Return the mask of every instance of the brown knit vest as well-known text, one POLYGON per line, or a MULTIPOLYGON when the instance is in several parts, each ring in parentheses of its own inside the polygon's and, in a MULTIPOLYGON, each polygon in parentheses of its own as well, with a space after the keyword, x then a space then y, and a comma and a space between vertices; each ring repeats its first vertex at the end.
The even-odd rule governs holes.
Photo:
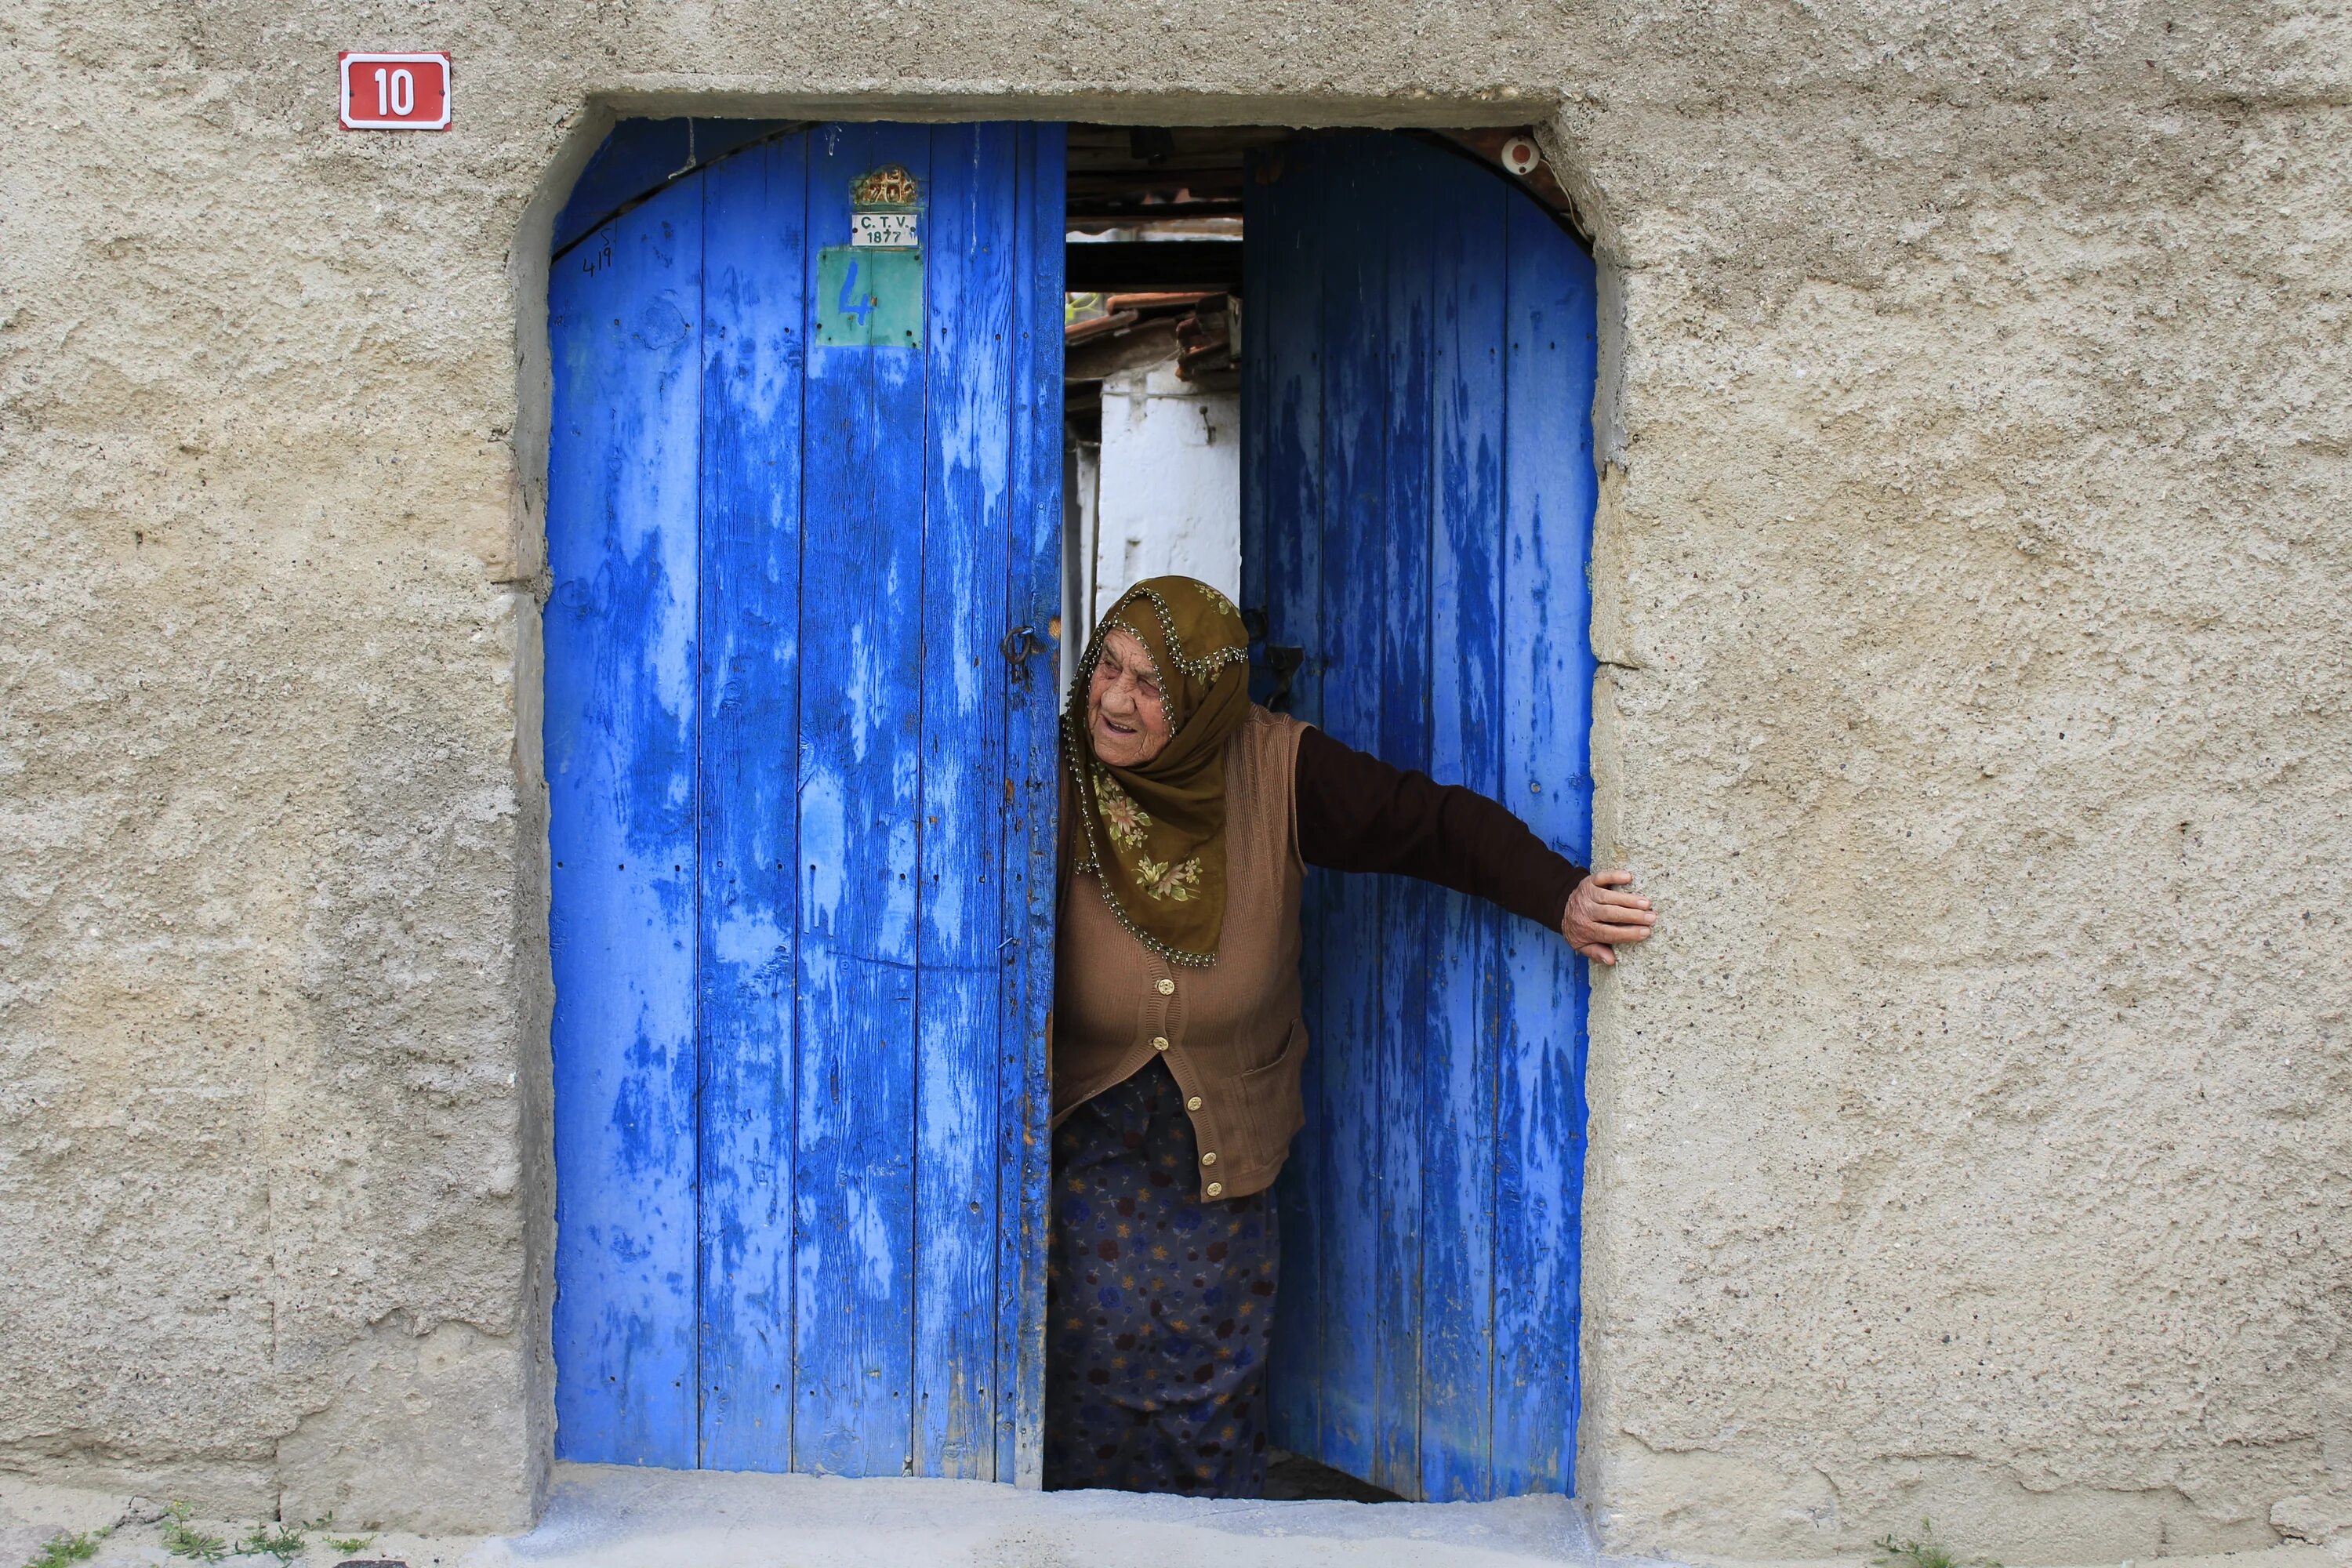
POLYGON ((1065 878, 1060 893, 1052 1066, 1055 1121, 1160 1057, 1186 1097, 1200 1153, 1202 1197, 1220 1201, 1258 1193, 1274 1182, 1304 1117, 1298 1081, 1307 1040, 1301 1017, 1299 900, 1304 870, 1296 834, 1294 772, 1301 722, 1254 706, 1225 749, 1227 899, 1216 963, 1205 969, 1171 966, 1142 946, 1110 912, 1092 875, 1065 878))

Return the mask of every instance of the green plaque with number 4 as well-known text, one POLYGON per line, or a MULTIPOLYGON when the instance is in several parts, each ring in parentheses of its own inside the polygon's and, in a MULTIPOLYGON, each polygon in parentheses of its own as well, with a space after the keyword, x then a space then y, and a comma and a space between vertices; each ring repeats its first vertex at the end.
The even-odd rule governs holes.
POLYGON ((818 345, 917 348, 921 344, 923 327, 923 263, 920 250, 843 247, 826 247, 820 251, 818 275, 818 345))

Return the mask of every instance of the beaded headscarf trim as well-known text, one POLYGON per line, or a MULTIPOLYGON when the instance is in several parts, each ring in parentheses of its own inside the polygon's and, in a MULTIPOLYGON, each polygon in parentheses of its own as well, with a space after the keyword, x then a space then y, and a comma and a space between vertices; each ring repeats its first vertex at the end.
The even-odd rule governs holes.
MULTIPOLYGON (((1127 619, 1123 612, 1138 600, 1150 601, 1171 658, 1181 672, 1205 686, 1213 683, 1226 667, 1248 662, 1247 642, 1210 647, 1198 655, 1187 653, 1166 599, 1154 589, 1138 584, 1097 629, 1080 660, 1060 722, 1066 754, 1074 757, 1088 754, 1079 745, 1076 727, 1085 721, 1086 700, 1107 634, 1113 629, 1125 629, 1141 644, 1156 678, 1160 673, 1141 630, 1127 619)), ((1103 876, 1096 814, 1078 806, 1076 811, 1081 831, 1080 853, 1071 873, 1096 875, 1108 907, 1120 925, 1143 946, 1173 965, 1202 968, 1213 967, 1217 954, 1192 952, 1176 947, 1139 926, 1103 876)), ((1168 698, 1165 680, 1160 680, 1160 700, 1169 722, 1171 743, 1180 727, 1168 698)), ((1202 584, 1216 604, 1232 613, 1237 631, 1242 624, 1223 595, 1202 584)), ((1090 787, 1091 781, 1074 778, 1073 788, 1090 787)))

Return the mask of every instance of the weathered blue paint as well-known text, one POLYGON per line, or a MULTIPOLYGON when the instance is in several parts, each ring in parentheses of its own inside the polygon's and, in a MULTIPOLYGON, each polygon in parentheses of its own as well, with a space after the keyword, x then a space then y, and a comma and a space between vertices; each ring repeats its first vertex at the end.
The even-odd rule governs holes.
POLYGON ((584 165, 553 226, 551 249, 558 256, 608 222, 624 208, 643 200, 669 183, 755 142, 790 132, 797 122, 783 121, 681 118, 630 121, 605 140, 584 165))
POLYGON ((703 206, 698 190, 672 189, 634 211, 555 267, 550 283, 554 385, 544 739, 551 810, 557 1149, 558 1421, 566 1454, 675 1468, 695 1464, 698 1202, 695 1165, 698 629, 697 537, 703 206))
MULTIPOLYGON (((1507 294, 1504 611, 1497 638, 1503 664, 1502 792, 1538 833, 1580 862, 1590 862, 1591 795, 1589 756, 1592 682, 1588 566, 1597 482, 1590 426, 1597 361, 1595 283, 1590 258, 1531 200, 1505 205, 1507 294)), ((1503 986, 1494 1139, 1496 1227, 1493 1489, 1499 1493, 1570 1488, 1576 1415, 1581 1184, 1584 1166, 1587 963, 1553 933, 1506 918, 1500 929, 1503 986)))
MULTIPOLYGON (((912 1354, 915 1333, 914 1155, 922 644, 920 629, 926 374, 923 357, 898 351, 813 348, 803 387, 807 424, 803 568, 810 591, 803 611, 807 683, 826 700, 803 699, 797 796, 801 840, 800 1075, 796 1352, 799 1368, 793 1468, 824 1474, 881 1475, 911 1465, 912 1354)), ((865 125, 832 128, 812 142, 808 223, 818 237, 847 236, 851 181, 881 163, 903 163, 933 198, 927 128, 865 125)))
MULTIPOLYGON (((1304 648, 1291 708, 1342 740, 1501 797, 1563 852, 1590 854, 1590 657, 1585 574, 1596 489, 1589 424, 1596 364, 1594 273, 1590 258, 1526 195, 1470 163, 1402 137, 1367 135, 1300 142, 1266 156, 1248 182, 1250 341, 1245 367, 1244 599, 1267 609, 1270 643, 1304 648)), ((1557 936, 1478 903, 1402 881, 1314 874, 1306 898, 1308 1122, 1281 1187, 1285 1246, 1273 1394, 1276 1441, 1414 1498, 1466 1500, 1573 1487, 1585 999, 1583 965, 1557 936)))
POLYGON ((1014 163, 1013 126, 981 127, 966 146, 935 149, 932 197, 922 234, 926 249, 961 258, 961 266, 943 268, 929 320, 935 360, 929 394, 921 601, 932 636, 919 673, 921 798, 918 829, 921 883, 916 938, 922 983, 915 1046, 918 1093, 914 1108, 916 1326, 912 1389, 918 1466, 927 1473, 966 1477, 993 1474, 995 1211, 995 1077, 1001 908, 1004 701, 1002 611, 982 619, 972 607, 1003 604, 1011 459, 1005 395, 1013 351, 1003 340, 1001 302, 1011 295, 1018 194, 1008 182, 959 176, 942 162, 952 156, 971 172, 1014 163), (923 1092, 923 1086, 987 1085, 986 1094, 923 1092))
MULTIPOLYGON (((1433 756, 1451 759, 1456 781, 1505 799, 1500 734, 1504 657, 1496 630, 1502 623, 1504 453, 1506 448, 1505 278, 1488 248, 1512 194, 1491 181, 1464 182, 1456 194, 1467 218, 1436 236, 1444 249, 1433 272, 1432 377, 1442 393, 1443 417, 1434 418, 1430 631, 1433 756)), ((1471 900, 1442 899, 1431 980, 1423 1151, 1426 1206, 1454 1223, 1424 1229, 1422 1494, 1439 1498, 1487 1496, 1493 1426, 1491 1321, 1496 1229, 1491 1196, 1491 1151, 1501 979, 1497 944, 1502 920, 1471 900)))
MULTIPOLYGON (((1245 604, 1265 609, 1281 644, 1306 649, 1321 647, 1324 542, 1321 515, 1323 396, 1318 372, 1323 340, 1321 223, 1332 204, 1332 183, 1301 180, 1285 184, 1281 224, 1249 226, 1244 259, 1248 340, 1243 361, 1244 417, 1242 559, 1245 604)), ((1285 1260, 1269 1371, 1270 1400, 1290 1443, 1311 1452, 1322 1418, 1330 1295, 1321 1264, 1327 1217, 1320 1205, 1298 1201, 1298 1194, 1329 1190, 1320 1039, 1311 1047, 1302 1085, 1305 1126, 1291 1152, 1288 1183, 1278 1191, 1285 1260)), ((1320 911, 1328 879, 1310 876, 1302 892, 1302 987, 1307 997, 1319 997, 1324 973, 1320 911)), ((1322 722, 1321 686, 1314 668, 1302 665, 1291 679, 1287 710, 1308 722, 1322 722)), ((1265 700, 1271 689, 1254 669, 1255 694, 1265 700)), ((1280 165, 1265 165, 1252 173, 1280 174, 1280 165)))
MULTIPOLYGON (((1324 728, 1370 750, 1379 744, 1386 632, 1400 610, 1387 600, 1388 521, 1384 501, 1388 410, 1384 368, 1391 344, 1381 330, 1391 206, 1374 166, 1334 164, 1322 223, 1322 354, 1316 367, 1323 409, 1323 487, 1319 525, 1325 542, 1321 642, 1315 649, 1324 728)), ((1327 1463, 1361 1476, 1383 1475, 1374 1452, 1380 1424, 1381 1210, 1393 1191, 1386 1166, 1380 1068, 1386 1028, 1380 983, 1383 958, 1382 883, 1368 877, 1328 878, 1310 938, 1322 951, 1322 980, 1307 1020, 1320 1055, 1326 1220, 1318 1260, 1328 1316, 1317 1453, 1327 1463)))
POLYGON ((779 1067, 795 1060, 796 819, 785 806, 802 701, 803 404, 807 141, 803 136, 732 158, 706 175, 702 455, 700 478, 701 638, 700 1024, 702 1101, 698 1164, 702 1210, 700 1463, 715 1468, 789 1468, 793 1365, 787 1324, 795 1320, 792 1203, 798 1155, 793 1075, 779 1067))
MULTIPOLYGON (((1051 629, 1060 601, 1065 189, 1065 132, 1056 125, 1027 124, 1013 132, 1017 181, 1011 277, 1014 330, 1007 332, 1013 399, 1004 604, 1025 610, 1039 647, 1013 676, 1007 696, 999 909, 1007 932, 1051 931, 1055 895, 1057 666, 1051 629)), ((1005 972, 998 991, 997 1128, 996 1475, 1031 1487, 1041 1484, 1043 1384, 1050 1094, 1045 1024, 1054 985, 1052 943, 1024 940, 1002 943, 994 958, 1005 972)))
POLYGON ((771 138, 671 183, 557 258, 550 290, 557 387, 551 475, 547 725, 555 871, 559 1454, 573 1460, 1012 1479, 1036 1472, 1045 1129, 1044 1023, 1051 971, 1052 689, 1012 676, 998 646, 1013 626, 1047 626, 1057 597, 1062 162, 1058 127, 856 125, 771 138), (924 328, 915 349, 818 345, 817 254, 847 237, 850 181, 880 163, 904 163, 925 186, 924 328))

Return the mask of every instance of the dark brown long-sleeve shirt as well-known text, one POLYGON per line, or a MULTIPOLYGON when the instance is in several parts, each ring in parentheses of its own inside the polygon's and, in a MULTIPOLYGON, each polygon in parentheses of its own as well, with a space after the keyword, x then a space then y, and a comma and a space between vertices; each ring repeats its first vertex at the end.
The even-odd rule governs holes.
POLYGON ((1309 728, 1299 736, 1295 772, 1297 829, 1301 856, 1308 864, 1339 870, 1400 873, 1480 898, 1558 931, 1570 892, 1588 872, 1547 846, 1510 810, 1468 787, 1438 784, 1423 773, 1398 768, 1309 728))
MULTIPOLYGON (((1303 1116, 1298 1071, 1308 1044, 1300 1012, 1302 861, 1335 868, 1402 872, 1483 898, 1554 929, 1581 870, 1547 847, 1507 809, 1470 790, 1445 786, 1351 750, 1294 719, 1253 707, 1227 752, 1227 897, 1218 962, 1209 968, 1172 967, 1123 928, 1090 878, 1066 873, 1057 935, 1056 998, 1050 1047, 1057 1119, 1154 1059, 1163 1060, 1183 1092, 1202 1156, 1200 1194, 1208 1201, 1257 1193, 1273 1181, 1303 1116)), ((1072 817, 1065 805, 1062 863, 1068 867, 1072 817)))

